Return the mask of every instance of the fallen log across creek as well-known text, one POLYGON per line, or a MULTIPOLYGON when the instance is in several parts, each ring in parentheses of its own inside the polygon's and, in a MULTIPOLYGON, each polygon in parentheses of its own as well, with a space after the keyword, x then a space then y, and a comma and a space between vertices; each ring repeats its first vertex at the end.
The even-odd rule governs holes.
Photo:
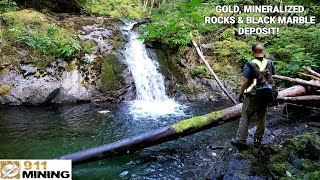
MULTIPOLYGON (((135 152, 144 148, 152 146, 176 139, 208 129, 234 120, 239 118, 241 114, 242 103, 241 103, 234 106, 224 109, 212 112, 203 116, 199 116, 177 122, 177 123, 135 136, 123 139, 116 142, 88 149, 82 151, 59 157, 58 159, 68 159, 72 160, 72 164, 75 165, 84 163, 113 157, 135 152)), ((297 85, 290 88, 280 91, 278 97, 287 97, 298 96, 304 94, 306 90, 302 85, 297 85)))

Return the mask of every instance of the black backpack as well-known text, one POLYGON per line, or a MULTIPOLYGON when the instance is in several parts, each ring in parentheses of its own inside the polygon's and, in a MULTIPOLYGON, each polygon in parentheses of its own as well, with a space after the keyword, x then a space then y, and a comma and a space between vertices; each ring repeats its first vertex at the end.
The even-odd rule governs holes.
POLYGON ((271 60, 267 59, 266 58, 267 62, 268 60, 266 68, 264 70, 260 71, 260 67, 253 61, 248 62, 247 64, 251 71, 252 72, 254 72, 254 77, 256 80, 256 84, 254 88, 250 91, 250 94, 255 96, 261 103, 264 103, 269 106, 276 105, 277 103, 277 95, 278 95, 275 84, 272 77, 272 73, 271 71, 273 64, 271 60))

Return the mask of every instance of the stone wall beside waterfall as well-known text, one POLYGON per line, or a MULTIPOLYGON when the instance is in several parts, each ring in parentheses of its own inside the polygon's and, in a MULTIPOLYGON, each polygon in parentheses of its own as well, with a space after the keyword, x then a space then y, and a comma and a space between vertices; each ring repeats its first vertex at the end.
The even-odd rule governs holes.
POLYGON ((0 104, 19 105, 25 104, 28 105, 34 105, 52 103, 67 103, 93 101, 107 101, 116 102, 124 100, 130 100, 135 98, 135 91, 133 79, 130 71, 122 60, 121 54, 118 54, 119 50, 125 43, 125 38, 123 38, 119 28, 123 24, 118 18, 96 17, 81 17, 70 15, 66 15, 62 18, 59 14, 60 23, 67 25, 74 24, 72 27, 76 29, 79 34, 79 38, 84 42, 89 42, 93 44, 92 54, 87 54, 81 53, 81 57, 72 59, 65 59, 59 58, 47 65, 45 69, 38 67, 32 63, 23 63, 23 60, 18 64, 12 64, 12 60, 8 59, 6 64, 0 64, 0 104))

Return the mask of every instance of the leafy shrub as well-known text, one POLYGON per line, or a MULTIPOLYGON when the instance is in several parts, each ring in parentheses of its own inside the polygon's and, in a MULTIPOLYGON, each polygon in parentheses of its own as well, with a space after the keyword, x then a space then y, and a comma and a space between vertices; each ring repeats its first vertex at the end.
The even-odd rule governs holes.
POLYGON ((144 11, 141 4, 141 1, 137 0, 98 0, 100 1, 94 0, 86 0, 84 4, 83 3, 83 8, 86 13, 93 14, 108 15, 121 18, 133 19, 137 19, 141 18, 144 14, 144 11))
POLYGON ((224 41, 219 41, 213 44, 211 48, 214 54, 218 56, 218 61, 223 62, 226 64, 231 62, 232 63, 236 63, 240 66, 242 66, 247 62, 251 60, 252 60, 250 45, 243 41, 235 40, 230 41, 228 40, 222 40, 224 41))
POLYGON ((11 0, 1 0, 0 3, 0 14, 3 13, 10 11, 14 11, 18 9, 16 2, 15 2, 11 0))
POLYGON ((320 54, 320 43, 318 40, 320 37, 320 33, 319 24, 318 26, 307 28, 308 29, 295 28, 293 27, 286 30, 281 31, 278 37, 272 39, 268 39, 266 46, 269 51, 273 54, 276 60, 277 64, 278 72, 285 75, 295 73, 300 70, 302 66, 310 66, 316 70, 320 70, 320 60, 319 62, 320 54))
POLYGON ((189 33, 194 30, 196 30, 201 33, 209 31, 214 27, 221 26, 214 24, 204 24, 204 20, 203 16, 209 14, 212 10, 210 4, 209 6, 205 5, 201 6, 201 0, 193 0, 189 2, 185 2, 184 0, 180 0, 174 3, 170 2, 165 2, 161 4, 159 8, 154 11, 155 13, 152 17, 152 22, 143 27, 140 28, 146 32, 141 38, 159 41, 169 45, 172 47, 174 46, 185 45, 190 43, 191 38, 189 33))
POLYGON ((5 20, 6 25, 3 32, 3 41, 5 41, 8 46, 15 46, 22 49, 28 49, 30 53, 29 57, 32 62, 51 61, 55 59, 55 57, 62 57, 68 59, 73 58, 82 48, 80 43, 74 34, 72 34, 76 32, 68 32, 63 28, 54 23, 49 24, 49 21, 54 21, 43 14, 35 11, 29 10, 23 10, 21 11, 4 13, 0 16, 5 20))

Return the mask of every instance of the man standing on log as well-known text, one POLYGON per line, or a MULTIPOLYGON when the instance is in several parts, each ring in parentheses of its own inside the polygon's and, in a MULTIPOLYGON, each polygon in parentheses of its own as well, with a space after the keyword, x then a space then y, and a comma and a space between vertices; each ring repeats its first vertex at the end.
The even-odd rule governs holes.
POLYGON ((236 138, 231 140, 231 144, 235 146, 242 147, 246 145, 246 139, 248 135, 248 128, 250 121, 251 123, 255 114, 256 116, 257 128, 254 137, 254 146, 260 146, 264 134, 265 128, 265 123, 267 107, 267 104, 262 102, 256 95, 255 91, 257 86, 260 82, 260 78, 258 78, 259 74, 261 78, 261 71, 262 72, 267 72, 272 81, 271 75, 275 74, 275 68, 273 63, 271 60, 264 58, 264 49, 262 45, 258 44, 254 44, 252 47, 252 55, 255 59, 251 61, 246 64, 242 73, 243 77, 240 90, 239 101, 243 103, 242 109, 242 113, 237 133, 236 138))

